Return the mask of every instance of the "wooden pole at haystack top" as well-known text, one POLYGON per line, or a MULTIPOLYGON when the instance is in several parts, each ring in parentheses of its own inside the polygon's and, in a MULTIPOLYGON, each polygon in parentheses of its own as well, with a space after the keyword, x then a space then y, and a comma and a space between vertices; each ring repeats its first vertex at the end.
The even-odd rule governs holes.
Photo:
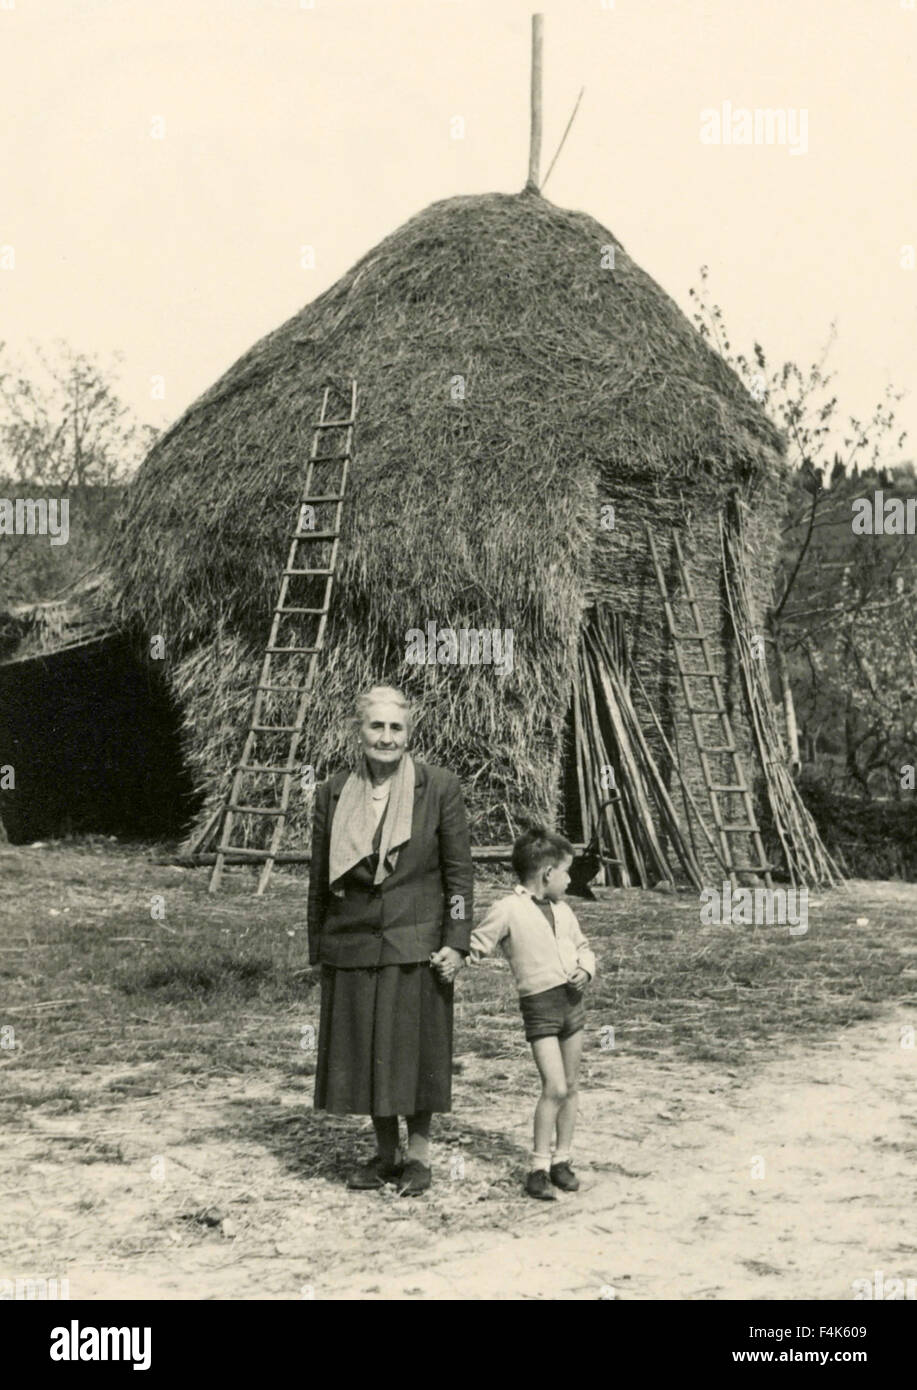
POLYGON ((542 134, 542 65, 543 43, 543 14, 533 14, 532 19, 531 107, 530 148, 528 178, 525 191, 538 192, 541 156, 542 134))

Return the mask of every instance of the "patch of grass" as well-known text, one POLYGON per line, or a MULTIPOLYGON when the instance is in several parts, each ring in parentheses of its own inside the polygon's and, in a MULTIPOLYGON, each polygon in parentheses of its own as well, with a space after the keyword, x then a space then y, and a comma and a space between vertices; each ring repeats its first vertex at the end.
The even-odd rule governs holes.
MULTIPOLYGON (((7 956, 0 1022, 15 1028, 16 1048, 0 1052, 0 1066, 11 1083, 18 1063, 92 1073, 99 1067, 165 1063, 169 1077, 184 1072, 210 1077, 273 1068, 282 1076, 305 1078, 314 1070, 314 1057, 301 1049, 303 1025, 319 1025, 318 975, 308 969, 303 878, 276 872, 267 897, 255 899, 250 871, 230 871, 219 896, 208 895, 206 871, 183 871, 156 861, 153 852, 74 841, 34 851, 0 848, 0 914, 15 924, 16 939, 33 948, 7 956), (165 919, 153 920, 149 907, 154 894, 165 902, 165 919), (18 877, 4 873, 10 857, 18 864, 18 877)), ((777 1040, 824 1036, 876 1015, 882 1005, 917 997, 917 884, 860 882, 810 897, 808 935, 792 938, 778 928, 701 926, 697 895, 666 896, 632 890, 610 891, 593 904, 570 900, 598 957, 598 977, 587 989, 586 1050, 603 1053, 603 1029, 615 1029, 609 1068, 617 1055, 676 1056, 687 1061, 745 1064, 764 1057, 777 1040)), ((455 1055, 529 1062, 512 976, 505 962, 495 960, 461 972, 456 993, 455 1055)), ((5 1098, 12 1104, 79 1109, 83 1101, 68 1087, 28 1093, 14 1102, 8 1085, 5 1098)), ((105 1089, 107 1099, 161 1086, 160 1076, 129 1078, 105 1089)), ((507 887, 493 878, 480 884, 480 912, 507 887)))
POLYGON ((216 993, 232 998, 248 999, 256 996, 265 989, 277 991, 283 988, 274 963, 268 958, 243 958, 225 952, 208 965, 196 960, 167 960, 151 965, 139 965, 121 972, 117 980, 117 987, 127 995, 159 992, 161 998, 175 1002, 216 993))
POLYGON ((73 1156, 78 1163, 85 1165, 99 1163, 120 1164, 125 1162, 124 1154, 121 1146, 117 1144, 110 1144, 103 1140, 97 1138, 93 1140, 85 1141, 81 1146, 74 1142, 72 1146, 76 1151, 73 1156))
POLYGON ((7 1109, 10 1114, 18 1110, 43 1108, 50 1114, 60 1115, 78 1112, 83 1108, 81 1097, 64 1084, 47 1088, 35 1087, 19 1087, 15 1086, 4 1086, 3 1092, 0 1096, 0 1108, 7 1109))

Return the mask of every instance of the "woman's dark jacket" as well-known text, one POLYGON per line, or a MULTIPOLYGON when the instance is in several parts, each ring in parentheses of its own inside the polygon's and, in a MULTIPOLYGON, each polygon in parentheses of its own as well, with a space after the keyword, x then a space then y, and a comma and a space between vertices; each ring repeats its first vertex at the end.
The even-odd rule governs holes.
POLYGON ((446 945, 467 953, 472 929, 473 879, 469 835, 459 779, 449 771, 415 760, 415 797, 410 841, 400 848, 396 869, 375 887, 373 858, 367 857, 346 874, 337 887, 345 890, 342 898, 330 893, 328 883, 330 826, 348 772, 344 769, 320 785, 316 792, 308 902, 310 962, 352 968, 414 963, 428 960, 430 953, 446 945))

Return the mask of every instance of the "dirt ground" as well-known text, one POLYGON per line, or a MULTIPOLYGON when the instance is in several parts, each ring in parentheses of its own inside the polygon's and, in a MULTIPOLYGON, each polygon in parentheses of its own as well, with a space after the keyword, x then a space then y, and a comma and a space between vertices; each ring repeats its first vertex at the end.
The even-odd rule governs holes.
MULTIPOLYGON (((433 1190, 418 1199, 346 1191, 341 1175, 373 1146, 368 1121, 317 1114, 310 1108, 319 992, 309 981, 300 881, 282 879, 256 909, 244 876, 213 899, 203 877, 135 851, 89 843, 5 851, 0 872, 0 1280, 67 1279, 72 1299, 852 1299, 859 1279, 917 1279, 917 1045, 917 884, 856 882, 813 898, 806 937, 699 924, 697 899, 616 890, 577 909, 601 962, 589 999, 576 1160, 583 1188, 548 1205, 531 1201, 522 1191, 537 1084, 505 962, 463 972, 457 988, 453 1113, 436 1119, 433 1190), (149 916, 151 891, 169 906, 161 925, 149 916)), ((502 890, 495 882, 481 887, 481 904, 502 890)))
MULTIPOLYGON (((277 1089, 272 1076, 185 1082, 169 1091, 167 1104, 143 1095, 143 1068, 82 1078, 87 1087, 120 1086, 119 1104, 70 1119, 31 1112, 2 1145, 5 1262, 22 1275, 69 1278, 70 1298, 314 1299, 746 1299, 853 1298, 853 1280, 917 1276, 917 1237, 913 1222, 917 1182, 917 1049, 908 1045, 914 1010, 889 1008, 879 1020, 852 1027, 828 1041, 786 1046, 749 1075, 712 1065, 618 1057, 611 1084, 584 1088, 577 1154, 583 1188, 548 1207, 520 1195, 516 1182, 529 1140, 529 1098, 488 1091, 489 1058, 465 1058, 447 1143, 436 1145, 436 1188, 422 1200, 344 1191, 333 1175, 306 1182, 297 1173, 297 1134, 304 1122, 302 1089, 277 1089), (491 1203, 490 1157, 515 1170, 491 1203), (449 1231, 460 1207, 462 1231, 449 1231)), ((333 1132, 353 1122, 308 1117, 333 1132)))

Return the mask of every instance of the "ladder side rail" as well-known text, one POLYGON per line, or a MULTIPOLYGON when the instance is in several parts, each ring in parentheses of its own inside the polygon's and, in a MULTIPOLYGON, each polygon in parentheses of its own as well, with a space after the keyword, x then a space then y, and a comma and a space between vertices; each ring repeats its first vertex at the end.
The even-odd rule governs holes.
MULTIPOLYGON (((664 574, 651 530, 647 526, 647 533, 651 555, 670 633, 673 643, 677 668, 710 805, 714 826, 720 846, 723 863, 727 866, 732 888, 736 886, 734 862, 728 837, 726 833, 718 795, 713 789, 714 783, 708 759, 702 728, 693 696, 681 657, 680 642, 664 574)), ((677 535, 673 531, 676 559, 681 562, 681 554, 677 535)), ((696 635, 699 639, 704 633, 697 621, 697 613, 692 610, 695 621, 696 635)), ((679 563, 679 576, 684 583, 683 564, 679 563)), ((705 651, 704 663, 709 669, 709 658, 705 651)))
MULTIPOLYGON (((282 774, 279 813, 275 822, 260 874, 256 894, 261 896, 266 889, 285 830, 298 754, 311 692, 313 688, 319 655, 323 649, 337 562, 344 501, 352 456, 356 393, 356 382, 351 382, 351 415, 346 424, 346 437, 341 460, 341 474, 334 505, 335 517, 332 527, 333 535, 318 626, 301 692, 289 743, 286 763, 282 774)), ((299 513, 300 522, 303 508, 314 493, 313 470, 311 460, 299 513)), ((293 548, 302 543, 317 540, 307 535, 294 537, 293 548)), ((319 435, 316 429, 313 445, 313 462, 319 435)), ((292 556, 286 568, 294 568, 296 558, 292 556)))
MULTIPOLYGON (((680 575, 700 639, 704 666, 708 672, 726 747, 726 755, 732 762, 734 783, 738 786, 747 820, 747 833, 751 836, 758 864, 762 866, 766 887, 771 888, 771 877, 756 815, 721 683, 715 668, 707 634, 700 620, 700 609, 677 533, 673 533, 674 548, 680 575)), ((711 786, 711 795, 717 794, 711 786)))
MULTIPOLYGON (((236 766, 224 808, 217 852, 209 886, 209 892, 216 892, 221 880, 226 850, 230 849, 235 812, 239 807, 243 779, 250 763, 257 732, 261 726, 265 687, 271 684, 272 653, 270 649, 275 646, 282 614, 277 611, 284 607, 289 590, 289 575, 282 572, 280 588, 272 616, 271 626, 251 709, 251 714, 241 757, 236 766)), ((306 487, 311 489, 315 458, 319 449, 320 430, 314 426, 312 443, 306 469, 306 487)), ((324 389, 318 425, 322 425, 326 421, 330 387, 324 389)), ((292 539, 284 571, 293 568, 298 540, 292 539)), ((300 531, 301 503, 295 528, 300 531)))

